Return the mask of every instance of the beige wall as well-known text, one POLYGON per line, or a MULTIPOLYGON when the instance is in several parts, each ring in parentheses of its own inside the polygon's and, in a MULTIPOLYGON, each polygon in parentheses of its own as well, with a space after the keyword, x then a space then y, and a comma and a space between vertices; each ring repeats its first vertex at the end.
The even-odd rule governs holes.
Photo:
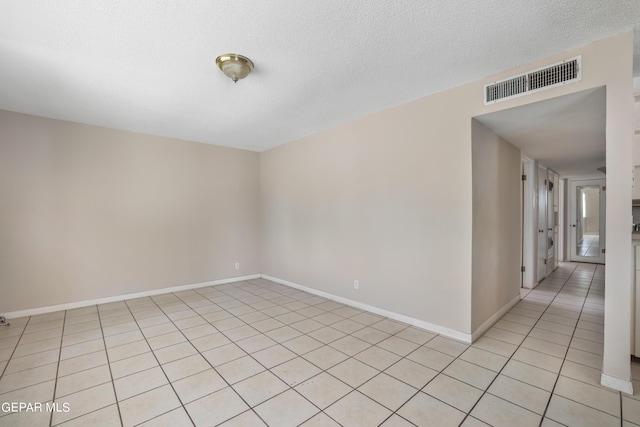
POLYGON ((521 260, 521 156, 519 149, 498 136, 478 121, 473 119, 472 128, 472 178, 473 207, 472 262, 472 331, 476 331, 496 313, 519 296, 521 276, 520 270, 521 260))
POLYGON ((258 246, 259 155, 255 153, 48 119, 4 111, 0 113, 0 313, 137 292, 259 273, 258 246), (234 262, 241 262, 241 270, 235 270, 234 262))
MULTIPOLYGON (((613 200, 607 204, 607 226, 609 247, 615 247, 616 259, 607 259, 616 269, 607 268, 607 280, 617 282, 608 298, 611 304, 619 305, 630 289, 630 239, 628 228, 631 170, 625 166, 632 163, 631 138, 631 65, 633 42, 631 33, 624 33, 453 89, 427 97, 357 120, 262 153, 261 158, 261 224, 262 272, 276 277, 398 313, 467 334, 501 302, 474 305, 477 321, 472 322, 472 148, 471 123, 473 117, 596 87, 607 86, 607 179, 617 187, 613 200), (483 105, 482 93, 485 84, 569 58, 582 54, 583 73, 582 81, 487 106, 483 105), (360 279, 360 291, 353 290, 353 279, 360 279)), ((512 263, 498 265, 497 277, 515 277, 512 263)), ((622 310, 613 323, 622 328, 629 315, 622 310)), ((623 330, 615 336, 630 334, 623 330)))
POLYGON ((442 106, 425 99, 356 121, 322 133, 261 153, 261 188, 262 272, 276 277, 459 331, 469 331, 470 304, 471 199, 455 189, 471 181, 470 147, 462 144, 469 132, 469 123, 440 111, 453 108, 456 102, 442 95, 442 106), (443 134, 454 134, 453 140, 441 141, 443 134), (360 290, 353 290, 354 279, 360 280, 360 290))

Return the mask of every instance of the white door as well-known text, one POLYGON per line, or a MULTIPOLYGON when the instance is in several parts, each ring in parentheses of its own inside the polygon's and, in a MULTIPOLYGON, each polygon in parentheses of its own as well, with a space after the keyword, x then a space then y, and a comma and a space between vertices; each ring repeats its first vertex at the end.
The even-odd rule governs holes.
POLYGON ((605 264, 605 258, 605 179, 593 179, 589 180, 570 180, 569 204, 570 250, 570 256, 572 261, 596 263, 605 264))
POLYGON ((547 257, 548 251, 547 228, 547 170, 543 168, 539 167, 537 176, 538 186, 538 226, 537 230, 538 234, 537 269, 537 280, 539 281, 547 276, 547 257))

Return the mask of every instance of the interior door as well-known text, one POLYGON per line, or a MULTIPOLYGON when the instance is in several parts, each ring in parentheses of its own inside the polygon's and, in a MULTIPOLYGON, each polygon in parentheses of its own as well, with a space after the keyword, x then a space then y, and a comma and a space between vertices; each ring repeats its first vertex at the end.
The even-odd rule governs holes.
POLYGON ((539 167, 537 176, 538 200, 538 226, 537 230, 538 234, 537 267, 537 280, 539 281, 547 276, 547 255, 548 251, 547 228, 547 169, 539 167))
POLYGON ((570 180, 570 202, 569 206, 570 242, 570 255, 572 261, 596 263, 605 264, 605 205, 606 201, 605 194, 605 179, 592 179, 590 180, 570 180))

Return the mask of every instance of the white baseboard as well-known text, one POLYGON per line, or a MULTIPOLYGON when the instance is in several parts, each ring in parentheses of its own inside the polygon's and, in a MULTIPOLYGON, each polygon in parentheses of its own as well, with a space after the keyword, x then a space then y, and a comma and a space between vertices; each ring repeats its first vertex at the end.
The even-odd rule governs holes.
POLYGON ((254 274, 245 276, 211 281, 193 284, 182 285, 134 293, 81 301, 56 305, 28 309, 5 313, 3 316, 9 319, 30 316, 64 310, 66 310, 119 301, 163 294, 212 286, 259 278, 261 274, 254 274))
POLYGON ((471 343, 472 338, 471 334, 465 333, 437 325, 407 316, 359 302, 338 296, 312 288, 264 274, 260 274, 262 278, 297 289, 357 308, 396 320, 460 341, 467 343, 471 343))
POLYGON ((633 386, 631 380, 625 380, 613 377, 605 374, 601 374, 601 385, 616 390, 626 393, 633 396, 633 386))
POLYGON ((471 340, 473 343, 478 339, 489 329, 505 314, 512 308, 521 300, 521 296, 519 294, 510 301, 472 333, 471 340))

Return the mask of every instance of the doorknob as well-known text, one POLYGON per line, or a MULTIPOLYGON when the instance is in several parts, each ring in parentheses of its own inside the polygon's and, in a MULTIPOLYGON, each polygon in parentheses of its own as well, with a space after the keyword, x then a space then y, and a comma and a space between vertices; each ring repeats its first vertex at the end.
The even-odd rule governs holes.
POLYGON ((543 229, 539 229, 538 231, 539 233, 543 233, 545 231, 543 229))
POLYGON ((575 224, 571 224, 573 225, 571 226, 575 228, 577 226, 575 224))

